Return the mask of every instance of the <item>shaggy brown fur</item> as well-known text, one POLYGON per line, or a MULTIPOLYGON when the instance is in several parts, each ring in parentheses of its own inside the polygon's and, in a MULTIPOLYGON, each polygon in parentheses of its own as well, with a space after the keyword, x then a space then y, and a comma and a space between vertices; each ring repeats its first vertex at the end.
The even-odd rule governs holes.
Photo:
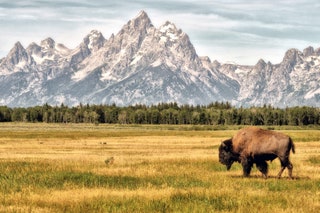
POLYGON ((222 164, 226 165, 228 170, 230 169, 234 161, 241 163, 243 168, 243 176, 249 176, 254 163, 265 178, 267 178, 268 168, 268 164, 265 162, 269 160, 274 160, 275 158, 279 158, 281 165, 281 169, 278 174, 278 178, 280 178, 285 168, 288 168, 288 172, 289 178, 292 178, 292 171, 293 167, 291 162, 289 161, 290 151, 295 152, 294 144, 289 136, 278 132, 268 130, 264 130, 257 127, 249 127, 240 130, 233 138, 226 140, 222 142, 219 148, 219 160, 222 164))

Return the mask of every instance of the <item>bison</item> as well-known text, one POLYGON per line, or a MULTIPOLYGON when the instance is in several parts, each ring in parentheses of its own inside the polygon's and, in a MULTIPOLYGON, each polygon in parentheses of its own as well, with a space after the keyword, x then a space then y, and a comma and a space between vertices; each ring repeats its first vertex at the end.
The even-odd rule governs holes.
POLYGON ((219 162, 226 165, 228 171, 234 162, 240 162, 243 168, 243 174, 245 177, 249 176, 254 163, 265 179, 268 177, 268 164, 265 162, 269 160, 271 161, 275 159, 275 158, 279 158, 281 165, 281 169, 277 177, 280 178, 285 168, 288 168, 288 175, 291 180, 292 178, 292 174, 293 166, 289 159, 291 149, 294 154, 295 152, 295 147, 293 142, 291 138, 284 134, 277 132, 269 130, 264 130, 260 128, 256 127, 248 127, 238 131, 233 137, 222 142, 219 148, 219 162))

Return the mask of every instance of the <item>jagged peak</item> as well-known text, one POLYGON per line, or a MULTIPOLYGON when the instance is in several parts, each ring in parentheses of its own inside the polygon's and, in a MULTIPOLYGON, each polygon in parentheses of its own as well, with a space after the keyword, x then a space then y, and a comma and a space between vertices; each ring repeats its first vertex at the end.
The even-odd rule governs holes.
POLYGON ((181 34, 186 35, 186 34, 182 32, 182 30, 177 28, 175 24, 169 21, 166 21, 164 24, 159 27, 159 31, 163 33, 173 33, 179 35, 181 34))
POLYGON ((262 70, 266 67, 267 63, 262 59, 260 59, 255 66, 256 69, 258 70, 262 70))
POLYGON ((292 49, 287 50, 284 57, 284 60, 296 60, 297 58, 298 57, 302 55, 302 54, 299 50, 295 48, 290 48, 292 49))
POLYGON ((19 41, 15 43, 14 46, 10 51, 8 55, 10 57, 17 54, 23 54, 27 51, 25 49, 19 41))
POLYGON ((142 9, 134 19, 149 19, 148 14, 143 10, 142 9))
POLYGON ((175 24, 169 21, 166 21, 164 24, 159 27, 159 29, 158 29, 161 34, 161 36, 165 36, 171 41, 175 41, 179 39, 185 40, 189 40, 188 36, 183 32, 182 31, 182 30, 177 28, 175 24))
POLYGON ((208 63, 211 63, 211 61, 209 57, 207 56, 200 56, 200 58, 199 56, 200 60, 208 63))
POLYGON ((91 30, 89 34, 88 33, 87 37, 96 38, 104 38, 101 32, 97 30, 91 30))
POLYGON ((315 53, 314 48, 311 46, 308 47, 303 50, 303 53, 304 57, 308 57, 314 55, 315 53))
POLYGON ((159 29, 161 32, 165 32, 169 30, 177 30, 177 28, 174 23, 170 22, 171 21, 167 21, 162 25, 161 25, 159 29))
POLYGON ((83 44, 84 42, 85 46, 89 46, 87 47, 92 50, 93 49, 98 49, 103 46, 104 43, 106 39, 104 37, 100 31, 96 30, 92 30, 83 40, 83 44))
POLYGON ((291 49, 290 49, 286 52, 282 62, 283 65, 288 66, 288 68, 292 69, 295 65, 303 62, 303 53, 298 50, 298 49, 293 48, 291 49))
POLYGON ((218 67, 222 66, 221 65, 221 63, 217 60, 215 60, 212 62, 213 66, 218 67))
POLYGON ((27 52, 32 55, 32 54, 37 53, 41 51, 41 48, 37 43, 33 42, 30 44, 29 45, 26 49, 27 52))
POLYGON ((101 32, 98 30, 94 29, 90 31, 90 34, 93 35, 101 35, 101 32))
POLYGON ((287 50, 285 54, 285 57, 288 57, 301 53, 298 49, 294 48, 290 48, 292 49, 287 50))
POLYGON ((29 45, 27 48, 27 49, 35 47, 40 47, 37 43, 33 42, 30 44, 29 45))
POLYGON ((53 49, 55 46, 55 41, 50 37, 47 38, 43 40, 42 40, 40 44, 42 48, 47 49, 53 49))
POLYGON ((128 25, 135 28, 146 28, 152 26, 151 20, 150 19, 146 12, 142 10, 135 18, 129 21, 127 25, 128 25))
POLYGON ((13 49, 14 50, 18 49, 19 50, 24 50, 24 48, 20 42, 19 41, 15 43, 13 49))
POLYGON ((256 65, 261 65, 265 66, 266 64, 266 62, 262 59, 260 59, 257 63, 256 65))
POLYGON ((104 41, 105 39, 101 32, 97 30, 91 30, 89 34, 83 39, 84 41, 84 43, 89 44, 90 42, 99 41, 104 41))
POLYGON ((6 62, 14 65, 18 64, 21 61, 29 61, 29 57, 27 52, 26 51, 26 50, 19 41, 17 42, 16 42, 14 46, 10 51, 9 53, 5 59, 6 62))

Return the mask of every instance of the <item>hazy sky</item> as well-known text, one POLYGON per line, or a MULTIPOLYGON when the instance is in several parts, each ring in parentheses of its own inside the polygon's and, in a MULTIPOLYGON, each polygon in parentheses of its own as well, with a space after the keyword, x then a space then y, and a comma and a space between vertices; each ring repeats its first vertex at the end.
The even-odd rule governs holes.
POLYGON ((255 64, 260 58, 273 63, 280 63, 287 49, 296 48, 302 50, 308 46, 320 47, 320 0, 314 0, 195 0, 116 0, 27 0, 0 0, 0 58, 4 57, 18 40, 25 48, 32 42, 40 43, 40 41, 51 36, 56 42, 65 44, 69 48, 75 48, 89 32, 94 29, 101 31, 105 38, 109 38, 112 32, 116 34, 127 21, 133 18, 142 10, 146 11, 154 25, 158 27, 168 20, 176 24, 176 26, 188 34, 197 51, 198 55, 206 55, 221 62, 234 62, 240 64, 255 64))

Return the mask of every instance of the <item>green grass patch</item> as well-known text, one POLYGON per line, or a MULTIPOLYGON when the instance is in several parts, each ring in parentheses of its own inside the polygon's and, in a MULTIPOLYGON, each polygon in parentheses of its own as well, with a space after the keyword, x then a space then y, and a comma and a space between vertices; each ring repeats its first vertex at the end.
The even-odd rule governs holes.
POLYGON ((58 189, 60 190, 66 188, 84 188, 104 187, 112 189, 127 189, 132 190, 149 186, 159 188, 163 186, 184 189, 182 188, 203 187, 208 187, 210 184, 204 181, 198 179, 190 175, 184 174, 174 176, 172 175, 142 177, 138 177, 127 175, 101 175, 90 172, 73 171, 69 165, 65 169, 57 168, 49 164, 41 162, 27 162, 23 161, 19 162, 15 162, 0 162, 0 192, 7 193, 19 192, 26 187, 30 187, 36 190, 47 189, 58 189))
POLYGON ((320 165, 320 156, 312 156, 310 157, 309 157, 307 161, 312 164, 319 165, 320 165))
POLYGON ((3 193, 19 192, 22 188, 29 187, 36 189, 53 189, 76 188, 87 187, 85 188, 102 187, 135 189, 143 185, 142 181, 139 178, 125 175, 123 176, 119 175, 109 176, 95 174, 91 172, 85 172, 75 171, 68 167, 62 170, 61 169, 46 163, 40 162, 0 162, 0 188, 3 193))

